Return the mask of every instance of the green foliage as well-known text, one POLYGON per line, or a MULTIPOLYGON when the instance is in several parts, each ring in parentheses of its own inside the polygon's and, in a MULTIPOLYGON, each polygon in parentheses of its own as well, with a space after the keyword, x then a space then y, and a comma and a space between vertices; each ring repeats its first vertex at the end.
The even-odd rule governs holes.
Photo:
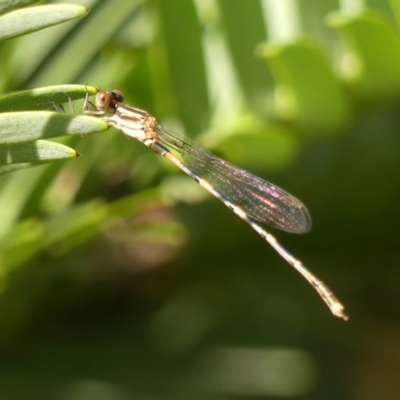
POLYGON ((335 78, 326 57, 313 41, 299 41, 288 44, 268 44, 260 51, 267 61, 275 78, 276 87, 274 105, 276 115, 293 122, 310 132, 314 132, 318 135, 336 131, 348 122, 349 114, 349 105, 342 88, 335 78))
POLYGON ((0 14, 2 14, 20 7, 26 6, 28 5, 36 2, 36 0, 2 0, 0 4, 0 14))
POLYGON ((86 135, 92 132, 107 130, 108 126, 106 122, 86 116, 76 116, 45 111, 40 112, 38 111, 32 112, 26 111, 24 112, 1 113, 0 118, 0 127, 1 133, 0 144, 10 144, 23 142, 27 142, 43 138, 44 139, 66 135, 86 135))
POLYGON ((57 85, 41 88, 8 93, 0 95, 0 112, 32 110, 41 109, 47 109, 50 107, 54 107, 60 104, 66 103, 67 100, 74 100, 83 98, 88 91, 91 96, 97 93, 96 89, 90 86, 74 85, 57 85))
POLYGON ((398 72, 400 68, 400 38, 397 30, 391 24, 387 17, 376 12, 369 11, 354 18, 341 15, 332 15, 328 20, 328 24, 336 29, 340 35, 346 52, 346 56, 341 65, 341 73, 355 94, 370 101, 378 99, 398 95, 400 88, 400 76, 398 72))
POLYGON ((33 7, 22 9, 7 13, 0 17, 0 42, 36 31, 71 20, 84 17, 87 13, 87 8, 70 5, 49 5, 51 6, 33 7))
POLYGON ((363 399, 382 399, 381 386, 395 399, 400 395, 390 377, 377 379, 391 366, 376 360, 376 354, 392 354, 397 334, 400 279, 397 232, 400 225, 398 172, 400 167, 398 99, 400 94, 400 62, 399 1, 374 0, 372 7, 349 13, 334 0, 280 1, 202 0, 104 0, 80 1, 81 5, 60 4, 31 6, 26 1, 0 1, 0 175, 0 343, 8 355, 0 361, 0 391, 4 398, 22 399, 49 398, 195 398, 351 398, 350 392, 363 399), (103 120, 80 115, 82 97, 96 94, 96 87, 123 89, 126 102, 151 112, 163 125, 186 134, 224 158, 273 181, 305 201, 313 217, 314 229, 308 236, 280 235, 279 240, 332 287, 347 307, 351 322, 345 325, 332 317, 311 289, 252 231, 195 183, 143 146, 108 128, 103 120), (62 103, 66 113, 50 111, 62 103), (77 100, 70 111, 68 99, 77 100))
POLYGON ((0 165, 6 165, 23 163, 40 162, 43 160, 55 160, 73 158, 77 156, 76 152, 66 146, 59 144, 46 141, 41 141, 37 141, 20 144, 13 144, 6 146, 0 146, 0 165))

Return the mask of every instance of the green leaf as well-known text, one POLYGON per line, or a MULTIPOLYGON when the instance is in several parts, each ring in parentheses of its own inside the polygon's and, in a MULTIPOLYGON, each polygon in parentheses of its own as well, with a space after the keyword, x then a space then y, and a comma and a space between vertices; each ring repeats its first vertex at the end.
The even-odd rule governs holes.
POLYGON ((83 98, 88 91, 90 95, 94 95, 97 93, 97 89, 91 86, 77 85, 55 85, 57 86, 52 86, 17 92, 8 93, 4 95, 0 95, 0 112, 11 111, 19 111, 37 109, 47 109, 50 107, 68 102, 68 99, 73 100, 83 98))
MULTIPOLYGON (((28 201, 31 201, 33 192, 39 185, 44 172, 48 170, 51 165, 47 164, 30 170, 21 170, 11 176, 7 179, 3 180, 0 189, 0 210, 2 210, 2 222, 0 225, 0 237, 13 227, 21 214, 28 201)), ((3 168, 10 168, 10 166, 2 167, 3 168)))
POLYGON ((3 14, 12 10, 37 2, 37 0, 1 0, 0 5, 0 14, 3 14))
POLYGON ((0 146, 0 165, 4 165, 20 163, 33 163, 47 161, 75 158, 79 155, 73 149, 61 144, 47 141, 37 140, 39 141, 0 146))
POLYGON ((304 40, 284 45, 274 44, 268 44, 260 48, 260 55, 264 56, 270 67, 276 83, 275 99, 274 108, 278 117, 294 122, 303 128, 307 128, 313 131, 317 130, 320 134, 324 132, 328 133, 340 127, 346 123, 348 118, 349 106, 346 98, 332 72, 327 59, 320 49, 311 41, 304 40))
POLYGON ((230 51, 239 79, 248 99, 258 108, 264 107, 267 96, 267 91, 272 85, 272 78, 268 70, 262 62, 255 57, 255 49, 265 35, 265 25, 260 2, 248 2, 244 8, 242 0, 218 0, 222 11, 221 15, 224 25, 224 30, 230 51), (247 29, 238 29, 237 20, 247 29))
MULTIPOLYGON (((163 55, 167 57, 166 65, 169 70, 172 85, 179 111, 188 131, 195 132, 205 128, 209 111, 207 88, 207 83, 203 53, 202 42, 203 33, 194 8, 193 2, 185 0, 177 0, 170 2, 159 0, 155 2, 158 8, 162 29, 161 33, 163 43, 165 47, 163 55)), ((159 91, 160 101, 165 97, 165 90, 159 91)), ((166 108, 172 109, 167 104, 166 108)), ((158 52, 158 57, 162 56, 158 52)))
POLYGON ((18 143, 69 135, 86 135, 90 133, 103 131, 108 129, 108 124, 100 119, 83 115, 78 116, 48 111, 24 111, 26 112, 4 113, 0 114, 0 144, 13 143, 18 143))
POLYGON ((11 227, 9 234, 1 237, 0 242, 1 262, 2 260, 1 266, 0 275, 28 260, 41 249, 41 242, 44 232, 44 228, 42 223, 38 221, 30 219, 31 220, 24 221, 11 227))
POLYGON ((389 3, 390 5, 396 20, 398 27, 400 24, 400 1, 398 0, 389 0, 389 3))
POLYGON ((81 6, 64 4, 62 5, 50 5, 31 7, 10 12, 1 16, 0 19, 0 42, 8 39, 17 37, 25 34, 43 29, 47 27, 59 24, 68 21, 86 16, 88 12, 88 9, 81 6))
MULTIPOLYGON (((49 56, 37 72, 37 75, 29 83, 31 87, 38 87, 47 85, 51 82, 68 83, 75 80, 83 74, 93 59, 103 50, 104 44, 112 38, 120 27, 124 25, 129 18, 135 13, 141 4, 141 0, 132 0, 124 2, 122 7, 116 5, 115 1, 106 1, 98 2, 95 13, 90 14, 89 18, 79 22, 79 27, 66 38, 62 46, 62 51, 58 51, 48 48, 49 56)), ((110 80, 115 79, 111 76, 110 80)))
POLYGON ((388 97, 398 94, 400 90, 400 37, 386 16, 374 11, 368 11, 355 17, 338 14, 331 15, 327 20, 328 25, 336 29, 342 40, 344 50, 340 71, 343 78, 347 81, 358 96, 368 99, 376 97, 388 97))
POLYGON ((43 238, 43 247, 54 245, 59 245, 62 252, 66 251, 75 246, 96 235, 100 232, 102 223, 108 214, 108 205, 96 199, 85 204, 75 207, 45 223, 45 234, 43 238))
POLYGON ((48 163, 56 160, 47 160, 49 161, 43 160, 45 161, 33 162, 21 163, 17 163, 5 165, 0 166, 0 175, 4 175, 13 172, 24 169, 35 167, 44 164, 48 163))
MULTIPOLYGON (((108 204, 96 199, 70 209, 46 221, 29 220, 15 223, 6 234, 0 237, 0 252, 1 256, 0 275, 5 272, 1 268, 10 269, 15 267, 28 259, 41 250, 51 247, 52 254, 65 253, 74 247, 98 235, 104 228, 104 223, 107 222, 107 229, 119 224, 120 219, 115 217, 127 217, 138 216, 147 210, 162 206, 163 202, 161 201, 158 188, 135 194, 108 204)), ((164 235, 164 241, 177 245, 182 241, 182 229, 180 225, 167 223, 163 228, 169 229, 164 235)), ((136 234, 147 234, 142 230, 136 234)))
POLYGON ((250 132, 246 132, 243 126, 242 131, 237 128, 237 132, 220 142, 219 148, 222 153, 228 156, 231 162, 251 171, 261 171, 261 169, 268 171, 284 169, 295 159, 299 152, 299 143, 295 136, 292 134, 291 130, 277 124, 267 126, 264 125, 263 129, 255 129, 250 132))

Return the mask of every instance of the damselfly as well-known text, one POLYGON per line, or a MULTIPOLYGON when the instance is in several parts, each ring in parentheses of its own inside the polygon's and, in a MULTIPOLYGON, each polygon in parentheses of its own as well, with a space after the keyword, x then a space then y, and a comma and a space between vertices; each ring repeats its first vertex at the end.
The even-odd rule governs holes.
POLYGON ((84 114, 102 116, 109 125, 121 131, 128 136, 138 140, 158 154, 172 162, 223 203, 257 232, 262 237, 292 266, 312 285, 335 316, 347 320, 348 318, 344 312, 344 307, 329 288, 303 265, 301 261, 292 256, 276 239, 256 222, 257 221, 291 233, 304 233, 309 231, 311 227, 311 221, 308 211, 301 201, 278 187, 213 155, 185 136, 165 128, 158 123, 155 117, 143 110, 127 105, 123 103, 123 93, 117 90, 110 91, 99 91, 96 96, 95 105, 96 110, 88 110, 89 96, 87 92, 84 104, 84 114), (181 158, 177 157, 171 150, 177 153, 181 158))

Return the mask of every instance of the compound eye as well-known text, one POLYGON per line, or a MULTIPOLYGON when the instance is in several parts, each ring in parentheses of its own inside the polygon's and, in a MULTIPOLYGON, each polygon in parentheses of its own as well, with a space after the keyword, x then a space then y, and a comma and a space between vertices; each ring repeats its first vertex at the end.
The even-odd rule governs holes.
POLYGON ((109 107, 111 99, 111 95, 109 92, 105 91, 100 91, 96 96, 96 101, 95 99, 96 107, 97 108, 101 110, 105 110, 109 107))
POLYGON ((113 96, 115 102, 120 103, 122 103, 124 100, 124 96, 122 92, 118 90, 115 89, 111 92, 113 96))

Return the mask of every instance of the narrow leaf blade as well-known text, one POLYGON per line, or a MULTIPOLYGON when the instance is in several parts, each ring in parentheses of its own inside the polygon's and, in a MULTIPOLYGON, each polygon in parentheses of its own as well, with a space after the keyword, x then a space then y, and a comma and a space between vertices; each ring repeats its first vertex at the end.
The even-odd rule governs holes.
POLYGON ((0 146, 0 165, 6 165, 22 163, 32 163, 65 159, 74 158, 78 156, 77 152, 73 149, 62 144, 48 141, 38 140, 38 141, 23 143, 11 144, 0 146))
POLYGON ((26 142, 42 139, 47 139, 67 135, 86 135, 92 133, 103 131, 108 129, 108 124, 100 119, 83 115, 78 116, 48 111, 24 111, 26 112, 4 113, 0 114, 0 144, 8 144, 26 142))
POLYGON ((88 9, 81 6, 64 4, 62 5, 49 5, 25 8, 10 12, 1 16, 0 19, 0 42, 42 29, 68 21, 86 16, 88 12, 88 9))
POLYGON ((77 85, 54 85, 56 86, 51 86, 16 92, 8 93, 4 95, 0 95, 0 112, 47 109, 50 107, 68 102, 68 99, 74 100, 83 98, 87 91, 90 95, 94 95, 97 93, 97 89, 91 86, 77 85))

